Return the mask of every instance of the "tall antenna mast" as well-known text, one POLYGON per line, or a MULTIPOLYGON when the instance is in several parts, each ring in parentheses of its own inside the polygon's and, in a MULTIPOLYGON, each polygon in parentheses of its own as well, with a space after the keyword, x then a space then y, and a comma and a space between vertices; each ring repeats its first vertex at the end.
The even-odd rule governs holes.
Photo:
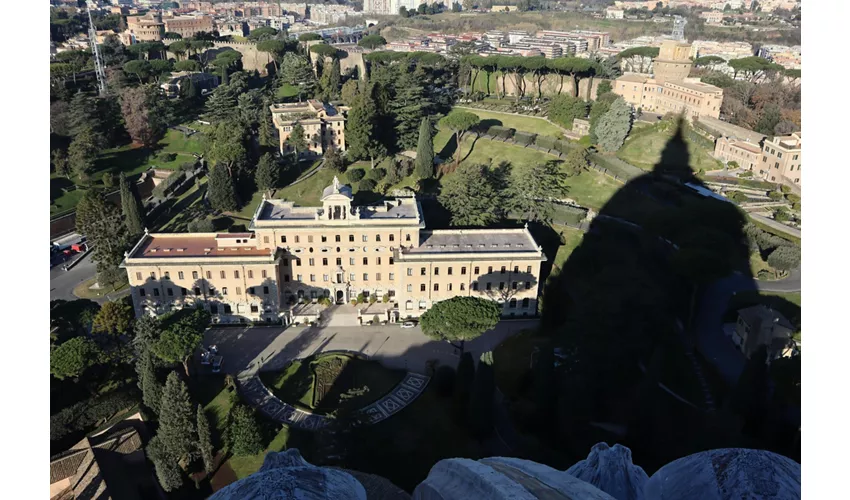
POLYGON ((107 92, 106 77, 104 67, 97 43, 97 35, 91 14, 90 8, 87 7, 87 11, 90 25, 89 28, 89 38, 94 61, 95 63, 95 72, 98 82, 99 97, 104 97, 107 92))

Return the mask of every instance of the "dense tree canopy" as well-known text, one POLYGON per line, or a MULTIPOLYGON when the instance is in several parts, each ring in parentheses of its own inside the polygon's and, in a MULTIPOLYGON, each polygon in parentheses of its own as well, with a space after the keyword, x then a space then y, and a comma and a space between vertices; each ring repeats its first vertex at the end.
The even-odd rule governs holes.
POLYGON ((632 117, 632 113, 631 106, 622 99, 617 99, 611 106, 611 107, 600 120, 596 129, 596 134, 598 138, 598 144, 607 151, 617 151, 623 144, 631 129, 632 117))
POLYGON ((377 34, 373 34, 364 36, 358 43, 359 46, 370 49, 375 49, 379 47, 387 44, 387 40, 383 37, 377 34))
POLYGON ((92 328, 92 333, 101 333, 115 335, 120 335, 129 332, 135 315, 132 306, 123 300, 106 302, 98 312, 93 321, 92 328))
POLYGON ((496 302, 491 300, 474 297, 455 297, 437 302, 427 311, 422 315, 420 323, 423 333, 434 339, 462 343, 477 338, 485 332, 494 328, 500 319, 502 307, 496 302))
POLYGON ((474 226, 485 227, 493 224, 504 218, 506 212, 510 207, 505 198, 509 196, 509 191, 505 182, 503 169, 498 168, 492 169, 482 165, 464 163, 457 168, 453 174, 445 178, 438 200, 451 214, 451 224, 455 226, 474 226))
POLYGON ((90 339, 83 337, 75 337, 52 349, 50 355, 50 366, 51 374, 58 379, 73 378, 79 377, 90 367, 100 362, 101 350, 95 342, 90 339))

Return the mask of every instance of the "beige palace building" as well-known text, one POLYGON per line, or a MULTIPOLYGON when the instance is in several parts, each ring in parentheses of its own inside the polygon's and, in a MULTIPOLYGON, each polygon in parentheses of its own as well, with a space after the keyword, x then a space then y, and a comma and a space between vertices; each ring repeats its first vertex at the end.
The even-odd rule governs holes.
POLYGON ((536 316, 541 264, 547 259, 527 229, 473 229, 427 230, 419 201, 412 195, 392 197, 374 205, 354 206, 351 189, 336 180, 322 192, 321 207, 300 207, 289 201, 264 199, 254 214, 249 233, 209 233, 145 234, 127 255, 121 266, 127 269, 136 314, 160 314, 189 305, 202 305, 220 322, 265 321, 291 321, 292 310, 298 303, 314 303, 323 296, 338 304, 349 303, 360 295, 388 303, 393 318, 418 317, 438 301, 458 296, 474 296, 494 300, 502 304, 504 317, 536 316))
POLYGON ((291 151, 291 146, 286 142, 295 126, 300 124, 304 130, 304 136, 308 144, 308 151, 300 151, 298 156, 304 156, 310 153, 322 156, 327 148, 335 148, 342 152, 346 149, 345 136, 345 119, 344 112, 347 108, 342 107, 338 109, 332 105, 314 99, 310 99, 303 103, 294 103, 274 104, 270 106, 273 122, 279 133, 280 141, 280 153, 287 153, 291 151))
POLYGON ((653 75, 628 73, 618 78, 612 83, 613 91, 637 109, 661 114, 672 113, 682 114, 689 120, 702 117, 718 118, 723 98, 723 89, 687 77, 693 64, 689 57, 691 46, 685 43, 673 41, 665 41, 659 51, 659 56, 653 60, 653 75))

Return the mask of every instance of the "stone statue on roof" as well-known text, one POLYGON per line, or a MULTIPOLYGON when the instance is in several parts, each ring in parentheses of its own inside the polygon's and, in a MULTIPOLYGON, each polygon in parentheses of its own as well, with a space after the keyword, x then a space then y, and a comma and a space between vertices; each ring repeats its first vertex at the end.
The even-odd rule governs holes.
POLYGON ((338 177, 335 175, 333 179, 333 189, 334 193, 339 193, 340 189, 340 183, 338 177))

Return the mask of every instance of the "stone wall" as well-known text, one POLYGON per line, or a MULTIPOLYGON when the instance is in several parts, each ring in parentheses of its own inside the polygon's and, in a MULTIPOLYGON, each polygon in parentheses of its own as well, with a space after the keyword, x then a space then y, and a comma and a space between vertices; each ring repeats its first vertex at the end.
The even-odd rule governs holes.
MULTIPOLYGON (((214 47, 205 52, 208 61, 212 61, 220 53, 229 50, 235 50, 243 54, 242 63, 244 71, 252 71, 257 70, 263 76, 267 75, 269 65, 273 65, 273 60, 270 54, 257 50, 255 43, 249 42, 213 42, 214 47)), ((167 57, 178 59, 173 53, 167 51, 167 57)))
MULTIPOLYGON (((543 78, 541 88, 544 96, 553 96, 559 93, 573 95, 574 90, 572 77, 563 77, 563 86, 561 86, 561 76, 550 73, 543 78)), ((584 78, 579 80, 579 96, 586 100, 595 100, 597 87, 604 81, 611 81, 601 78, 584 78)), ((525 83, 525 95, 536 97, 537 93, 537 85, 536 78, 527 74, 524 79, 525 83)), ((503 85, 503 80, 499 72, 490 75, 490 94, 495 96, 497 92, 501 90, 503 85)), ((504 88, 507 96, 516 96, 516 86, 513 74, 508 74, 504 81, 504 88)), ((481 71, 477 77, 475 86, 478 91, 486 92, 486 84, 487 72, 481 71)))

